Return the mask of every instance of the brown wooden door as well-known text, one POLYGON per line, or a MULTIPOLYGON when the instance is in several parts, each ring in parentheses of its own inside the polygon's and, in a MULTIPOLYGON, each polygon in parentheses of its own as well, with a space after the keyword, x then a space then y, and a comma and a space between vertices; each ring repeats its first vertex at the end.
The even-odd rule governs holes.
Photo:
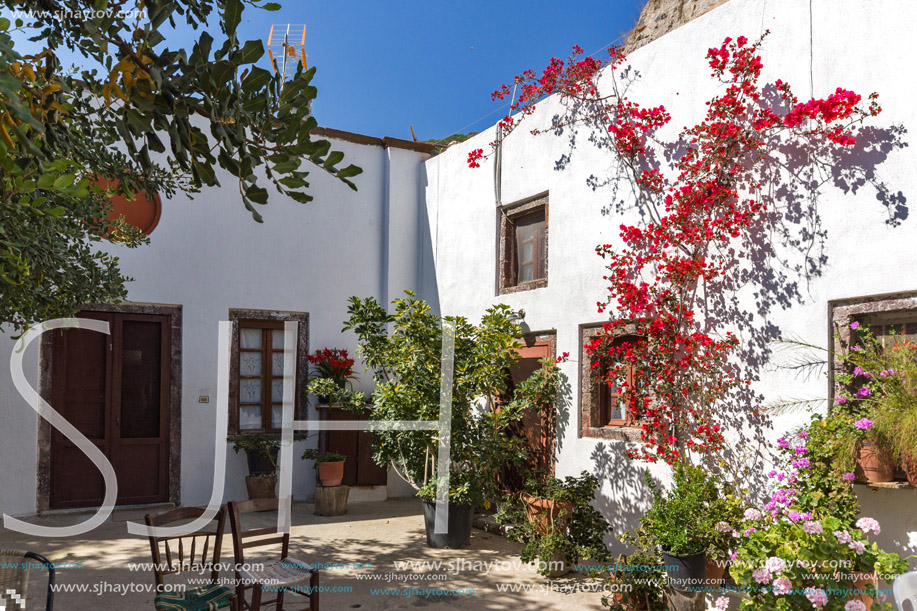
MULTIPOLYGON (((69 329, 54 332, 52 405, 101 449, 112 464, 118 480, 117 504, 138 504, 168 501, 169 362, 169 316, 86 312, 79 317, 106 320, 110 325, 110 335, 87 330, 69 329)), ((104 495, 103 480, 95 465, 56 429, 52 435, 51 476, 51 508, 89 507, 100 505, 104 495)))
MULTIPOLYGON (((548 475, 553 475, 555 468, 555 437, 556 419, 554 413, 538 413, 529 409, 524 412, 521 421, 507 431, 508 435, 522 438, 529 455, 528 462, 521 468, 509 465, 504 470, 500 478, 500 486, 507 490, 518 491, 522 489, 529 471, 536 471, 548 475)), ((507 381, 507 401, 511 399, 517 385, 533 374, 541 366, 539 360, 551 356, 551 341, 535 341, 518 349, 519 359, 508 372, 507 381)))
MULTIPOLYGON (((372 459, 374 435, 368 431, 324 431, 322 440, 324 451, 341 453, 346 456, 342 484, 350 486, 370 486, 387 485, 387 470, 377 465, 372 459)), ((325 419, 334 420, 348 420, 352 421, 365 420, 365 416, 332 408, 323 410, 325 419)))

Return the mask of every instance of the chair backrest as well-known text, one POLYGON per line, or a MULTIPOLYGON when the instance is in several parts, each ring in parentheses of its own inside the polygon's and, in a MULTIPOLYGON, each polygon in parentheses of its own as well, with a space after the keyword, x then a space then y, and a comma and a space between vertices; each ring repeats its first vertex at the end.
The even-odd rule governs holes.
POLYGON ((898 576, 893 583, 893 592, 896 604, 899 611, 917 611, 917 572, 908 572, 898 576), (910 603, 905 607, 905 602, 910 603))
MULTIPOLYGON (((215 526, 214 530, 204 530, 181 536, 165 537, 153 536, 149 537, 153 561, 153 567, 156 586, 163 586, 163 575, 177 574, 186 570, 205 571, 209 569, 211 581, 216 582, 219 575, 219 565, 226 514, 226 507, 221 507, 214 518, 215 526), (198 548, 198 539, 203 540, 198 548), (172 546, 176 546, 174 556, 172 546), (208 558, 208 551, 213 555, 208 558), (211 536, 214 540, 211 547, 211 536), (165 558, 163 563, 163 551, 165 558)), ((151 527, 165 526, 171 523, 197 519, 206 512, 206 508, 189 506, 176 508, 154 516, 149 514, 145 516, 146 524, 151 527)))
POLYGON ((31 552, 15 550, 0 549, 0 602, 5 606, 0 608, 20 609, 20 600, 23 606, 27 596, 30 569, 36 568, 35 563, 42 565, 42 570, 46 570, 48 574, 48 586, 45 611, 52 611, 55 576, 54 566, 51 562, 42 556, 31 552))
POLYGON ((287 558, 288 553, 290 533, 280 533, 276 526, 253 529, 246 531, 242 528, 242 515, 265 511, 276 511, 279 506, 279 499, 255 499, 243 502, 228 502, 228 508, 234 551, 234 559, 237 566, 244 564, 244 550, 252 548, 281 544, 281 559, 287 558))

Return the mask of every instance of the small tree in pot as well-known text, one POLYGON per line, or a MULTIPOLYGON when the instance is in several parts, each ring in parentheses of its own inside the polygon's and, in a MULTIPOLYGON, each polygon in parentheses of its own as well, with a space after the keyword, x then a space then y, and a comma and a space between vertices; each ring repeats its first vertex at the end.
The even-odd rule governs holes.
MULTIPOLYGON (((428 544, 434 547, 462 547, 468 545, 474 506, 487 505, 496 496, 498 475, 507 464, 518 465, 528 456, 522 440, 507 433, 511 425, 520 421, 525 410, 553 409, 560 373, 555 360, 544 359, 542 368, 516 390, 513 400, 498 405, 498 399, 506 390, 506 373, 519 357, 516 351, 521 330, 503 304, 488 309, 477 326, 460 317, 446 318, 455 329, 454 372, 452 384, 450 453, 449 532, 445 537, 433 532, 439 445, 444 442, 439 431, 376 431, 374 460, 380 465, 388 465, 417 490, 424 503, 428 544)), ((425 302, 408 292, 406 297, 394 301, 392 315, 373 298, 351 298, 345 330, 355 331, 364 361, 373 372, 376 383, 370 417, 375 420, 396 421, 438 421, 440 412, 442 321, 425 302)))
POLYGON ((240 435, 228 440, 233 443, 233 449, 236 453, 245 450, 249 473, 246 477, 246 485, 250 499, 261 498, 276 498, 276 491, 279 445, 279 440, 264 433, 260 434, 240 435))

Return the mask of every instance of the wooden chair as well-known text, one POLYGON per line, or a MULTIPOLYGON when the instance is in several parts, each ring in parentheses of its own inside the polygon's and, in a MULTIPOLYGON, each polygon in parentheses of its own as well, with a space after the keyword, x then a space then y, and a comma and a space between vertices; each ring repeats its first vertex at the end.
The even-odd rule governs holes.
POLYGON ((279 499, 255 499, 244 502, 232 502, 228 503, 236 569, 236 596, 239 611, 260 611, 262 604, 276 604, 276 611, 282 611, 285 592, 308 597, 310 611, 319 611, 319 572, 307 563, 288 557, 289 533, 280 533, 275 526, 244 531, 241 523, 242 515, 256 512, 278 510, 279 499), (280 558, 246 565, 244 549, 281 544, 280 558), (261 601, 265 590, 277 592, 277 599, 261 601), (251 602, 245 601, 245 592, 248 588, 252 590, 251 602))
MULTIPOLYGON (((178 537, 149 537, 157 592, 154 601, 156 611, 208 611, 224 608, 236 611, 237 607, 232 589, 218 583, 220 558, 226 514, 226 507, 221 507, 215 519, 216 525, 213 531, 200 531, 178 537), (202 572, 209 570, 211 584, 173 592, 162 592, 164 575, 178 574, 191 569, 202 572), (213 537, 212 556, 208 558, 211 537, 213 537), (199 538, 203 538, 199 556, 197 555, 199 538), (170 543, 177 544, 174 556, 170 543), (190 544, 186 558, 186 541, 190 544), (162 556, 161 548, 165 556, 165 563, 162 556)), ((146 524, 151 527, 165 526, 176 522, 197 519, 207 510, 202 507, 179 507, 161 514, 145 516, 146 524)))

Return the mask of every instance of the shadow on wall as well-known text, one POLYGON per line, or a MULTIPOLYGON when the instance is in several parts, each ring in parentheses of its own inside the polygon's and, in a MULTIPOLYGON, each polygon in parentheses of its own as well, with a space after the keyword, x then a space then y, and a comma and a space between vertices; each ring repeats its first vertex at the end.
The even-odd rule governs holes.
MULTIPOLYGON (((873 190, 890 228, 898 228, 910 216, 906 195, 883 182, 879 170, 894 151, 908 146, 904 125, 859 127, 853 146, 826 146, 822 140, 789 137, 776 139, 765 147, 768 153, 760 173, 763 188, 754 196, 767 210, 741 238, 741 242, 724 245, 718 256, 731 263, 725 281, 701 296, 707 331, 729 329, 736 333, 741 343, 728 372, 740 379, 758 381, 762 368, 772 362, 774 342, 785 336, 778 322, 784 312, 813 301, 809 289, 811 281, 824 275, 828 265, 827 250, 828 237, 820 209, 822 197, 833 190, 854 196, 862 189, 873 190)), ((582 138, 601 150, 607 151, 609 162, 604 176, 590 175, 585 182, 594 191, 609 190, 609 198, 602 208, 602 215, 616 218, 636 213, 642 223, 648 221, 637 189, 624 162, 616 155, 606 129, 599 123, 580 118, 591 114, 583 102, 567 101, 565 111, 552 118, 551 134, 568 137, 567 149, 554 164, 556 172, 567 169, 582 138)), ((718 413, 725 429, 739 433, 731 448, 742 448, 742 452, 726 451, 744 467, 743 484, 762 497, 768 486, 762 469, 748 468, 772 457, 764 435, 771 427, 762 395, 749 386, 739 389, 718 413)), ((646 167, 663 170, 670 168, 687 151, 682 142, 662 143, 647 149, 646 167)), ((618 93, 622 98, 641 75, 631 67, 616 72, 618 93)), ((772 84, 763 87, 763 103, 777 112, 783 104, 778 91, 772 84)), ((629 473, 613 473, 616 482, 629 473)), ((612 469, 613 462, 598 463, 612 469)), ((807 373, 791 367, 796 375, 807 373)), ((614 507, 614 514, 621 514, 621 508, 614 507)))
POLYGON ((624 532, 635 529, 639 524, 639 520, 650 506, 652 498, 651 493, 644 480, 645 464, 624 457, 624 442, 606 442, 602 441, 595 446, 590 457, 594 464, 593 470, 601 483, 610 488, 609 496, 597 496, 595 506, 607 519, 612 528, 613 540, 609 542, 614 554, 631 552, 616 538, 624 532))

